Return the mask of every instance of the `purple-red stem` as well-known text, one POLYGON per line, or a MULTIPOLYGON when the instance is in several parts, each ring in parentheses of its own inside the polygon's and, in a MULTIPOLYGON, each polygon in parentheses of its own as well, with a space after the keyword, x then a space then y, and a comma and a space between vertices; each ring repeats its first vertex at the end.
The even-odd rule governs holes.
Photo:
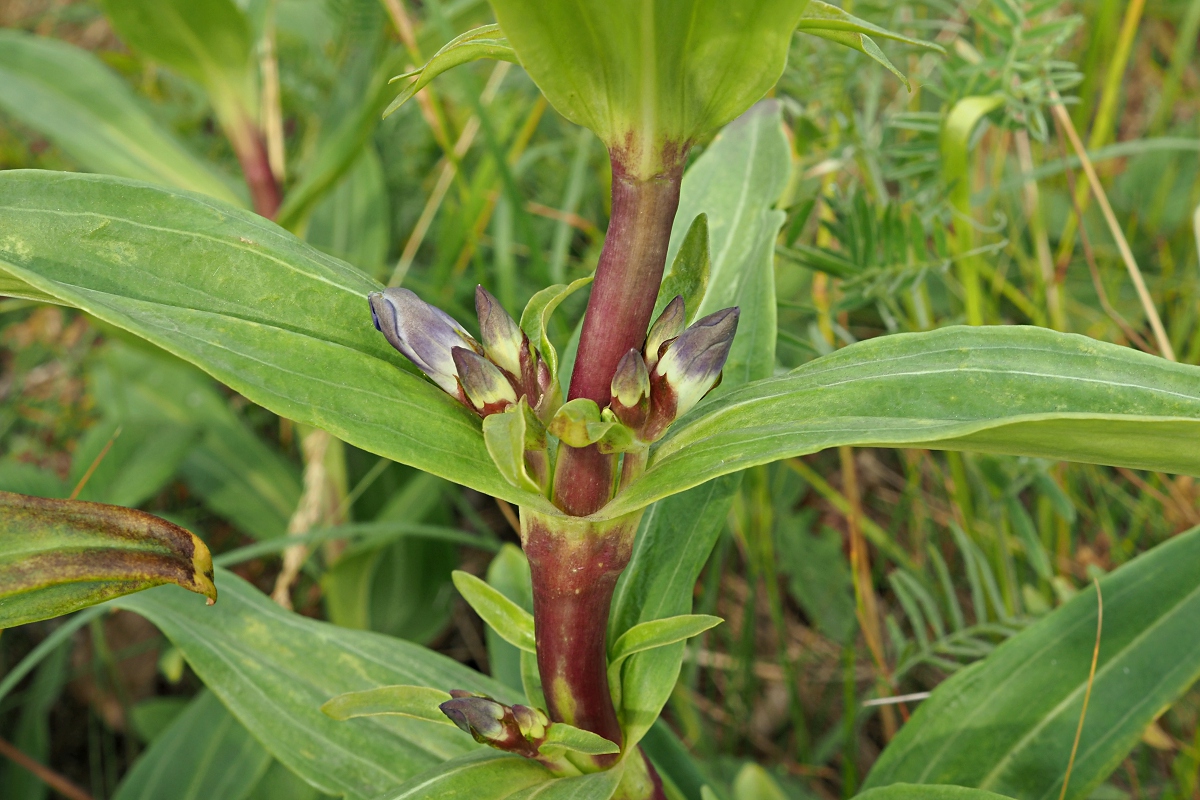
MULTIPOLYGON (((612 212, 590 297, 569 392, 569 399, 588 398, 604 408, 609 402, 611 381, 619 361, 629 350, 642 347, 663 274, 672 224, 678 207, 684 155, 672 160, 672 166, 665 172, 647 179, 630 176, 622 165, 621 153, 612 153, 612 212)), ((594 446, 580 449, 561 447, 554 485, 555 504, 573 516, 588 516, 608 502, 613 486, 614 457, 602 454, 594 446)))
POLYGON ((250 192, 254 211, 265 218, 274 220, 282 201, 281 189, 271 169, 269 156, 265 139, 255 124, 246 118, 240 124, 240 129, 235 133, 231 132, 230 139, 242 169, 245 182, 250 192))
MULTIPOLYGON (((637 519, 598 532, 583 524, 566 524, 534 514, 523 514, 523 546, 531 567, 538 666, 551 719, 583 728, 620 744, 622 735, 607 681, 606 633, 610 607, 617 578, 629 561, 637 519)), ((614 758, 606 756, 596 760, 599 766, 607 766, 614 758)))

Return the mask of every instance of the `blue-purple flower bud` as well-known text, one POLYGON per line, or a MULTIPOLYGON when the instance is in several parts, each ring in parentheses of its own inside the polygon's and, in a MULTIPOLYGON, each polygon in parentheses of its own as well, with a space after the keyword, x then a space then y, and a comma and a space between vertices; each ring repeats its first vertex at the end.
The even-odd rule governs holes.
POLYGON ((659 359, 664 346, 683 332, 686 324, 686 311, 683 297, 678 295, 668 303, 658 318, 652 325, 647 336, 644 348, 645 361, 648 369, 653 370, 659 359))
POLYGON ((482 354, 483 348, 455 320, 441 310, 423 301, 412 291, 401 288, 389 288, 382 292, 373 292, 368 297, 375 327, 387 338, 388 342, 406 357, 445 392, 460 398, 457 372, 452 352, 454 348, 463 348, 482 354))
POLYGON ((663 378, 675 394, 674 418, 678 418, 692 409, 717 383, 729 354, 737 328, 740 313, 737 307, 722 310, 697 321, 675 339, 660 359, 654 371, 655 376, 663 378))
MULTIPOLYGON (((443 713, 462 730, 468 733, 479 743, 530 758, 538 758, 538 742, 532 741, 525 734, 520 720, 524 718, 527 724, 537 722, 525 707, 519 718, 514 709, 489 698, 480 696, 456 696, 438 706, 443 713)), ((530 730, 536 729, 536 724, 530 724, 530 730)), ((542 738, 545 734, 545 726, 542 726, 542 738)))
POLYGON ((641 439, 651 443, 661 437, 672 422, 689 411, 718 383, 736 332, 739 315, 738 308, 729 308, 715 313, 696 322, 668 345, 651 375, 651 410, 646 425, 642 428, 641 439))

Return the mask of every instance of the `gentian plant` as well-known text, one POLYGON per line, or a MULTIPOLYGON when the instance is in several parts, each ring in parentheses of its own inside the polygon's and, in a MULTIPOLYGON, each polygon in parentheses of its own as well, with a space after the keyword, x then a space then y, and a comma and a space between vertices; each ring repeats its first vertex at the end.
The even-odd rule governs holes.
MULTIPOLYGON (((608 149, 612 167, 612 214, 594 277, 538 292, 516 321, 483 286, 476 294, 477 335, 406 288, 382 286, 256 215, 192 194, 104 176, 25 172, 0 174, 0 261, 6 293, 75 306, 193 362, 256 403, 356 445, 517 505, 532 594, 532 614, 485 581, 458 572, 455 585, 488 625, 521 652, 525 696, 413 646, 330 629, 271 607, 229 572, 215 574, 223 602, 208 610, 177 593, 127 596, 115 601, 152 619, 182 648, 197 673, 275 756, 324 792, 352 797, 558 797, 637 800, 687 796, 684 776, 661 773, 641 747, 676 682, 686 641, 720 621, 689 613, 691 587, 713 541, 709 534, 671 537, 670 513, 695 526, 729 508, 720 479, 750 467, 843 444, 976 450, 1200 474, 1200 370, 1080 337, 1027 328, 954 328, 866 341, 784 374, 773 374, 774 290, 747 307, 727 301, 756 276, 714 273, 708 218, 677 219, 690 149, 726 125, 770 124, 770 106, 750 110, 780 78, 796 30, 855 47, 892 69, 872 37, 898 37, 824 3, 797 0, 491 1, 498 22, 451 41, 424 68, 404 75, 397 107, 447 69, 480 57, 518 62, 562 116, 594 131, 608 149), (546 324, 563 300, 591 284, 578 342, 561 355, 550 342, 546 324), (296 659, 316 661, 321 680, 278 681, 268 676, 296 659), (271 641, 272 653, 250 658, 230 643, 235 636, 271 641)), ((169 523, 82 503, 59 503, 4 495, 6 540, 27 536, 23 559, 0 557, 0 621, 10 625, 51 616, 169 581, 214 597, 212 565, 202 543, 169 523)), ((989 797, 985 791, 913 794, 891 785, 874 797, 989 797)), ((775 233, 767 226, 767 265, 775 233)))

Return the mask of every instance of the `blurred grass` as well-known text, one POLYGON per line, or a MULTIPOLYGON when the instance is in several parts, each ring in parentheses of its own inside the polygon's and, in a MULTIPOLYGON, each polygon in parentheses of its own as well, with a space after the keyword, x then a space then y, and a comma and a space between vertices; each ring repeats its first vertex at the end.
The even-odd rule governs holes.
MULTIPOLYGON (((1150 347, 1150 327, 1103 220, 1070 181, 1068 155, 1028 77, 1060 80, 1076 127, 1092 148, 1118 142, 1122 154, 1096 163, 1180 360, 1200 364, 1200 274, 1191 217, 1200 200, 1200 0, 1040 2, 1035 21, 1014 22, 991 0, 857 1, 854 14, 948 46, 944 60, 890 45, 887 53, 914 78, 914 93, 852 51, 800 37, 780 86, 796 167, 777 264, 781 370, 864 338, 963 322, 963 293, 955 265, 972 254, 980 265, 983 320, 989 324, 1048 324, 1128 346, 1150 347), (952 208, 937 149, 941 120, 957 99, 995 91, 1007 99, 971 136, 964 207, 952 208), (955 227, 970 224, 973 251, 955 245, 955 227), (1128 59, 1114 59, 1124 29, 1128 59)), ((848 796, 914 704, 863 705, 875 697, 923 692, 1058 605, 1092 579, 1200 521, 1200 490, 1190 478, 990 456, 860 450, 817 455, 752 471, 696 591, 696 609, 728 620, 692 644, 667 719, 716 780, 728 784, 746 759, 768 764, 793 798, 848 796)), ((514 314, 542 286, 587 275, 595 266, 607 217, 608 165, 599 143, 549 110, 521 69, 483 64, 449 75, 374 129, 365 153, 296 230, 381 280, 400 281, 468 320, 475 283, 486 284, 514 314)), ((0 700, 0 733, 100 797, 109 797, 150 735, 135 724, 145 703, 193 694, 197 684, 156 632, 91 625, 68 640, 69 659, 0 700)), ((96 393, 96 371, 118 349, 138 347, 72 311, 0 299, 0 489, 49 494, 68 480, 91 431, 118 413, 96 393)), ((322 137, 358 103, 385 53, 415 63, 454 34, 490 18, 481 0, 381 4, 371 0, 279 0, 277 37, 288 175, 300 174, 322 137)), ((449 587, 450 568, 484 572, 489 556, 445 541, 387 537, 321 548, 307 561, 294 595, 299 611, 417 639, 486 670, 483 630, 449 587)), ((0 24, 66 40, 96 52, 145 98, 147 108, 200 154, 233 175, 237 165, 198 88, 125 50, 92 2, 13 0, 0 5, 0 24)), ((516 542, 503 511, 492 502, 346 446, 347 523, 397 520, 516 542)), ((1194 691, 1166 712, 1097 797, 1195 798, 1200 760, 1200 693, 1194 691)), ((181 468, 160 477, 142 507, 187 522, 220 553, 260 538, 181 468)), ((302 461, 291 425, 212 386, 239 424, 295 472, 302 461)), ((0 168, 76 168, 53 144, 13 120, 0 118, 0 168)), ((57 626, 52 622, 4 633, 0 640, 0 673, 9 669, 57 626)), ((281 562, 271 554, 240 565, 241 573, 269 592, 281 562)), ((583 304, 572 298, 551 334, 564 345, 583 304)), ((19 798, 47 796, 21 777, 19 798)), ((0 788, 18 779, 8 764, 0 768, 0 788)))

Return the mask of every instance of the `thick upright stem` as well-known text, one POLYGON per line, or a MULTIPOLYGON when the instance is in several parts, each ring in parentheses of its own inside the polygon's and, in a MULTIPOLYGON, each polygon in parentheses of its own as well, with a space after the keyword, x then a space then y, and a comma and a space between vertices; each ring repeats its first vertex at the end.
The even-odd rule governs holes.
POLYGON ((592 731, 620 745, 622 734, 607 681, 606 635, 611 602, 617 578, 628 562, 641 513, 612 522, 594 523, 547 517, 523 509, 521 517, 523 546, 531 567, 538 666, 550 718, 592 731))
MULTIPOLYGON (((603 406, 609 402, 611 379, 621 358, 631 349, 642 347, 663 275, 671 228, 678 206, 685 152, 680 153, 666 172, 649 178, 633 177, 625 171, 620 154, 615 152, 612 157, 613 180, 611 217, 590 297, 569 392, 569 399, 588 398, 603 406)), ((613 486, 614 459, 593 447, 578 449, 562 448, 555 483, 555 502, 569 514, 581 517, 595 512, 607 502, 613 486)))

